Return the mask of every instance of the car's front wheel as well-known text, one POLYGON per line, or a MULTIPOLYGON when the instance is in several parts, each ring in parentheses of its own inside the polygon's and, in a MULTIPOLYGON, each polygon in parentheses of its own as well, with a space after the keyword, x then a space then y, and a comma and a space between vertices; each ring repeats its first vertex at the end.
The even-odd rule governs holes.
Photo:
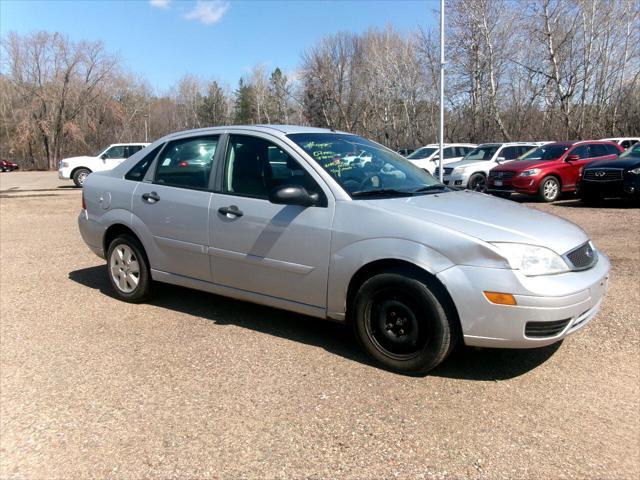
POLYGON ((422 374, 434 368, 444 360, 452 349, 457 339, 456 320, 448 316, 439 295, 424 282, 408 273, 380 273, 366 281, 358 291, 354 303, 354 326, 357 337, 367 353, 389 370, 409 374, 422 374))
POLYGON ((539 191, 539 198, 545 202, 552 202, 558 199, 561 192, 561 188, 558 179, 552 176, 548 176, 543 179, 540 184, 539 191))
POLYGON ((144 301, 149 297, 151 284, 150 271, 148 261, 141 245, 136 239, 128 235, 120 235, 113 239, 109 246, 107 255, 109 279, 116 294, 122 300, 133 303, 139 303, 144 301))
POLYGON ((481 173, 474 173, 469 179, 468 185, 468 189, 484 193, 487 188, 487 181, 485 175, 481 173))
POLYGON ((82 187, 87 177, 91 172, 89 169, 85 168, 80 168, 74 171, 72 178, 74 182, 77 187, 82 187))

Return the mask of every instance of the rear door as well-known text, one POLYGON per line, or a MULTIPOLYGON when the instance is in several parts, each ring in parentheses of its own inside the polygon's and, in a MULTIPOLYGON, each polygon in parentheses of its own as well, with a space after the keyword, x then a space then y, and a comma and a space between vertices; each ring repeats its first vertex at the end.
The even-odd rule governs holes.
POLYGON ((218 135, 209 135, 183 138, 167 143, 155 160, 155 169, 151 172, 149 180, 139 184, 133 196, 133 213, 142 223, 141 228, 147 228, 152 236, 155 255, 152 264, 154 269, 197 279, 211 281, 211 275, 207 250, 209 243, 209 210, 212 194, 209 187, 210 178, 219 140, 218 135))
POLYGON ((573 148, 566 154, 564 163, 561 168, 562 184, 562 190, 566 191, 567 190, 571 191, 575 189, 579 176, 581 168, 585 165, 593 160, 590 144, 581 144, 573 148), (580 157, 578 160, 570 161, 567 159, 572 155, 577 155, 580 157))
POLYGON ((267 134, 233 134, 229 136, 224 163, 210 210, 210 224, 212 243, 210 251, 214 282, 221 285, 287 300, 313 307, 325 308, 332 222, 335 203, 329 190, 321 188, 322 180, 281 141, 267 134), (320 196, 319 204, 309 207, 273 204, 268 200, 269 192, 279 185, 299 185, 320 196))

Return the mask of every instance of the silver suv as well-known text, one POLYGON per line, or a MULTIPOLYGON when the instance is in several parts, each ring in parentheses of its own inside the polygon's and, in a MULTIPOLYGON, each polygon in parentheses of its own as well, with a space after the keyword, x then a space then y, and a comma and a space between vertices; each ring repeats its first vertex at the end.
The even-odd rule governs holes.
POLYGON ((530 348, 551 344, 583 327, 597 313, 608 282, 609 260, 596 250, 583 230, 563 219, 504 200, 469 191, 453 191, 393 151, 355 135, 314 128, 290 126, 232 126, 184 132, 163 137, 112 170, 87 176, 79 222, 82 238, 95 253, 107 260, 108 276, 117 296, 125 301, 142 302, 151 294, 152 280, 180 285, 323 318, 352 323, 363 348, 386 368, 401 372, 424 372, 440 364, 457 342, 484 347, 530 348), (343 159, 363 152, 370 160, 360 165, 343 159))

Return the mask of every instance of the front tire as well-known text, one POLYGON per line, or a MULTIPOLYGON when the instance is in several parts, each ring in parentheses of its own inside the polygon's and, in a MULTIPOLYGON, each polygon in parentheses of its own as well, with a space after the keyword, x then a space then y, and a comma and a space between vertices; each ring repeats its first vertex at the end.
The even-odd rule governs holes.
POLYGON ((74 182, 77 187, 82 187, 87 177, 91 172, 89 169, 85 168, 80 168, 76 170, 75 170, 73 174, 72 178, 74 182))
POLYGON ((139 303, 144 301, 149 297, 151 284, 150 270, 147 258, 141 245, 138 240, 128 235, 120 235, 113 239, 109 246, 107 256, 108 277, 118 298, 131 303, 139 303))
POLYGON ((538 196, 542 201, 547 202, 552 202, 556 200, 560 197, 561 189, 560 183, 556 177, 551 176, 547 176, 542 180, 540 184, 538 196))
POLYGON ((485 175, 482 173, 475 173, 469 178, 468 185, 468 189, 471 190, 483 193, 487 191, 487 181, 485 175))
POLYGON ((456 320, 448 316, 439 295, 425 283, 411 275, 399 272, 378 274, 366 281, 359 290, 354 301, 354 327, 357 338, 367 353, 386 368, 393 371, 406 374, 423 374, 440 364, 449 354, 457 340, 456 320))

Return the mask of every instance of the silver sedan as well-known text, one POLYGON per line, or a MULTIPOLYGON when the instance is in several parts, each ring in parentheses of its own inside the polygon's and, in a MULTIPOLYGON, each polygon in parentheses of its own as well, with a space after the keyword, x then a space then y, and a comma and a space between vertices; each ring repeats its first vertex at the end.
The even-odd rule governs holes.
POLYGON ((107 260, 108 276, 118 297, 129 302, 143 302, 152 292, 152 280, 180 285, 323 318, 352 323, 362 347, 385 368, 404 373, 424 373, 444 360, 457 342, 484 347, 530 348, 551 344, 585 326, 596 314, 605 292, 610 265, 606 256, 597 251, 583 230, 566 220, 501 199, 473 192, 452 190, 393 151, 355 135, 315 128, 291 126, 233 126, 187 131, 163 137, 110 171, 91 174, 85 182, 79 224, 83 239, 94 252, 107 260), (344 158, 364 154, 370 159, 367 163, 344 162, 344 158))

